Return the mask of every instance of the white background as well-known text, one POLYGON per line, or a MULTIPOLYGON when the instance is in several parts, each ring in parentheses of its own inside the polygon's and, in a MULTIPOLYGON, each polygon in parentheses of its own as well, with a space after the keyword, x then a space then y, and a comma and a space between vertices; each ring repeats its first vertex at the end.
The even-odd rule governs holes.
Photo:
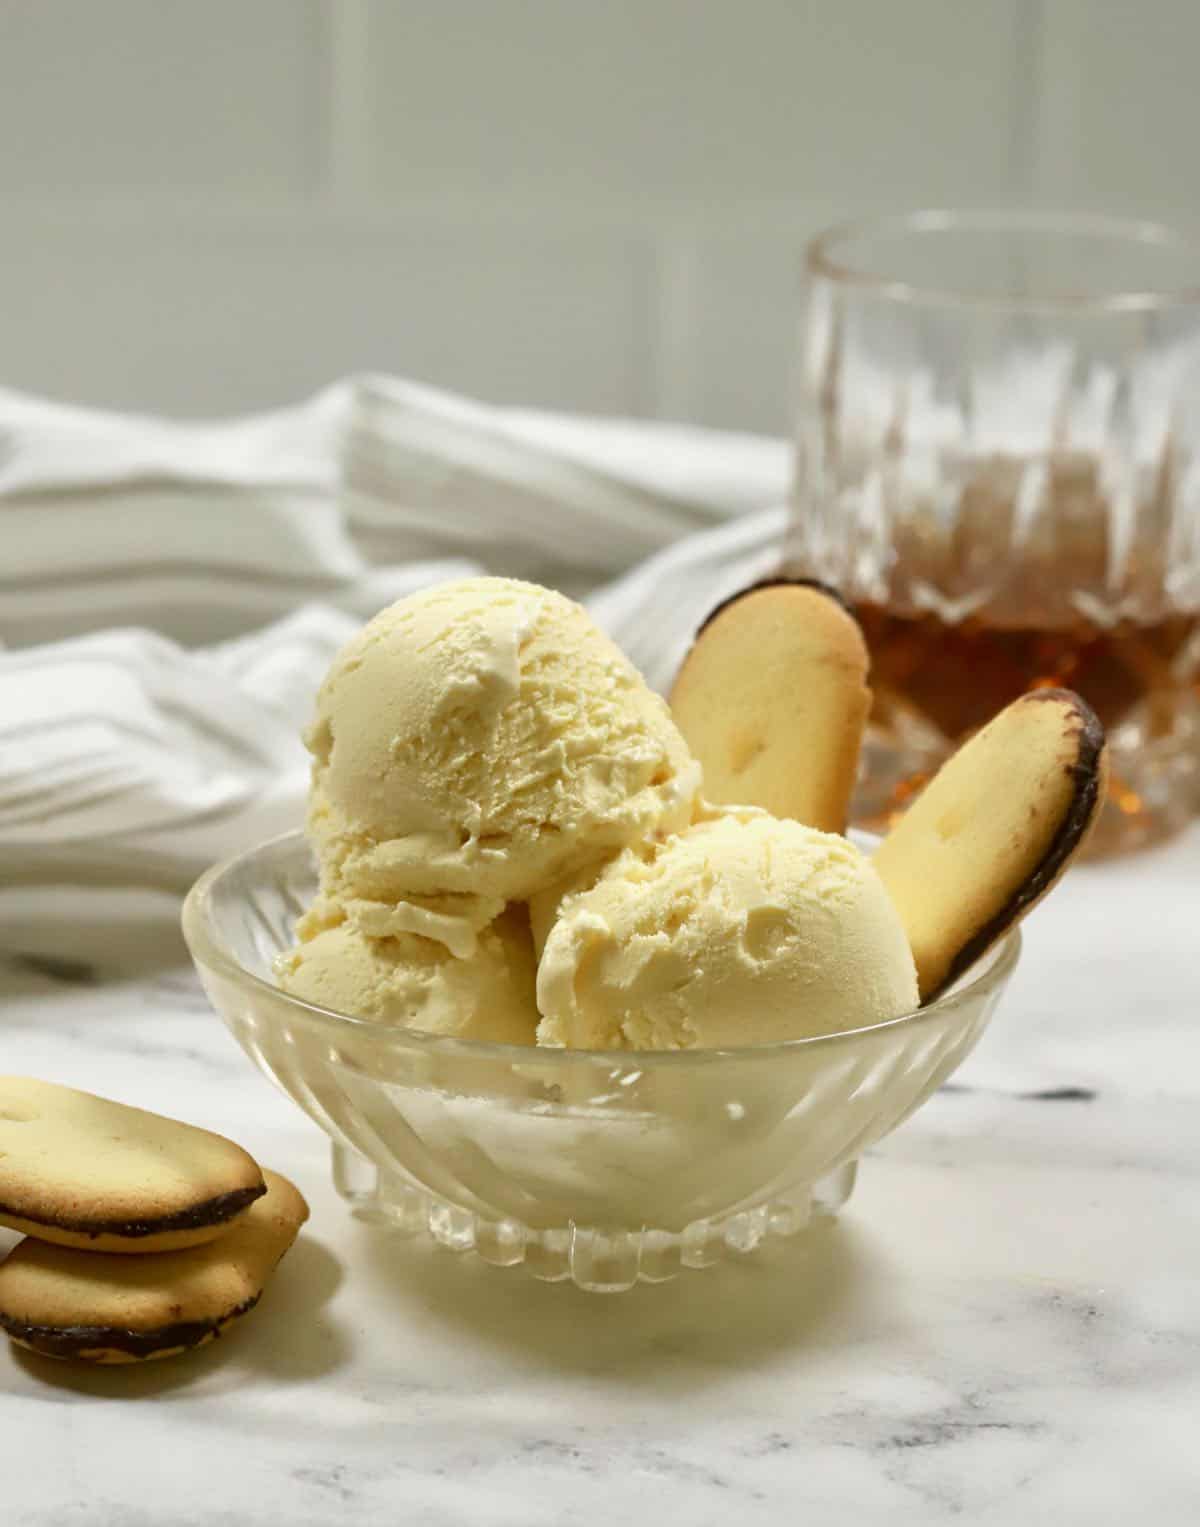
POLYGON ((807 233, 840 215, 917 204, 1033 202, 1144 213, 1190 223, 1198 212, 1200 4, 1190 0, 376 0, 0 0, 0 384, 114 406, 207 416, 290 401, 353 369, 380 368, 495 399, 774 430, 784 428, 799 249, 807 233))

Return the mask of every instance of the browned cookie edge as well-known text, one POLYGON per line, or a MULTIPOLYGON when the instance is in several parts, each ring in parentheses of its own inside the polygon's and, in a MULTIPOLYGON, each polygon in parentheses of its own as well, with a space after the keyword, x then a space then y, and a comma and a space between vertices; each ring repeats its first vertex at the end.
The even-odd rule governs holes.
POLYGON ((831 599, 854 619, 854 612, 846 597, 836 588, 820 580, 808 577, 775 575, 762 578, 726 597, 711 610, 696 630, 694 639, 699 637, 722 612, 745 597, 763 590, 779 587, 808 588, 823 594, 831 599))
POLYGON ((261 1292, 215 1319, 180 1322, 144 1331, 114 1327, 83 1325, 54 1326, 28 1323, 0 1313, 0 1326, 9 1337, 41 1355, 62 1359, 88 1361, 87 1353, 99 1350, 118 1351, 138 1360, 149 1360, 159 1353, 190 1350, 221 1334, 226 1325, 255 1307, 261 1297, 261 1292))
POLYGON ((223 1223, 239 1214, 268 1191, 264 1182, 257 1185, 221 1194, 185 1209, 153 1219, 135 1220, 95 1220, 39 1215, 0 1202, 0 1215, 64 1232, 96 1238, 106 1235, 128 1239, 136 1239, 176 1231, 199 1229, 223 1223))
POLYGON ((1093 824, 1102 798, 1106 733, 1095 712, 1079 694, 1067 689, 1047 688, 1030 692, 1023 700, 1067 702, 1078 720, 1076 760, 1065 767, 1077 786, 1070 806, 1041 860, 1014 895, 954 956, 941 983, 923 999, 923 1005, 935 1000, 983 954, 1005 929, 1015 923, 1054 883, 1066 862, 1093 824))

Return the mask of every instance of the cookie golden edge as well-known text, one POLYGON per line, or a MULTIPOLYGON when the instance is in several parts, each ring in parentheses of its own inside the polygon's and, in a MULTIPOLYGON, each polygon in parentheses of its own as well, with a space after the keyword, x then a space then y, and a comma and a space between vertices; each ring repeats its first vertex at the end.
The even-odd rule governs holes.
POLYGON ((1040 861, 999 910, 950 958, 946 973, 922 998, 922 1006, 942 996, 1006 932, 1018 923, 1051 891, 1074 858, 1082 850, 1095 827, 1107 793, 1109 760, 1106 734, 1102 724, 1088 703, 1075 691, 1058 688, 1032 690, 1019 703, 1061 703, 1069 708, 1078 722, 1076 760, 1065 765, 1075 784, 1071 802, 1040 861))
POLYGON ((857 623, 852 606, 837 588, 821 580, 805 576, 786 576, 781 573, 761 578, 729 595, 712 608, 697 628, 693 638, 693 644, 714 621, 731 607, 747 597, 763 591, 775 588, 796 589, 809 589, 826 596, 836 604, 857 623))
POLYGON ((268 1191, 260 1176, 259 1184, 228 1192, 167 1216, 127 1221, 97 1221, 35 1216, 16 1211, 0 1202, 0 1225, 44 1242, 77 1250, 130 1255, 155 1254, 203 1245, 220 1238, 236 1225, 252 1204, 268 1191))

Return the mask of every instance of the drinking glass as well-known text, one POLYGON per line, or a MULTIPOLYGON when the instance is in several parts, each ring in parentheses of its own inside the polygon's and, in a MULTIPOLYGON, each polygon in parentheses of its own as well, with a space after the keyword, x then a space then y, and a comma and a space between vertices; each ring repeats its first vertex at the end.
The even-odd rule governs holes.
POLYGON ((1082 692, 1108 729, 1112 755, 1110 798, 1096 840, 1104 850, 1133 846, 1176 828, 1197 808, 1200 792, 1200 248, 1164 227, 1140 222, 1058 214, 921 212, 837 228, 815 239, 807 253, 790 568, 838 586, 856 611, 871 649, 875 698, 854 819, 877 828, 895 816, 956 743, 1029 688, 1063 685, 1082 692))

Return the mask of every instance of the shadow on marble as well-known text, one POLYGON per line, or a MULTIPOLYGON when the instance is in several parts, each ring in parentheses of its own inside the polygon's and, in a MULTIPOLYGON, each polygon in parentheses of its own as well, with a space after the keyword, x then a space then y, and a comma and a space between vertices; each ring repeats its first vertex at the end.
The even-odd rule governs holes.
POLYGON ((618 1295, 587 1295, 569 1283, 541 1284, 519 1269, 496 1269, 471 1256, 457 1256, 422 1241, 405 1240, 361 1224, 353 1261, 373 1284, 372 1297, 406 1307, 397 1318, 411 1318, 412 1308, 449 1328, 548 1368, 636 1382, 641 1377, 661 1385, 668 1371, 687 1389, 712 1378, 842 1339, 870 1300, 871 1273, 880 1253, 858 1229, 834 1222, 791 1240, 772 1243, 753 1254, 701 1271, 687 1271, 669 1284, 645 1285, 618 1295))
POLYGON ((242 1367, 279 1383, 302 1382, 327 1376, 350 1359, 349 1337, 322 1310, 343 1282, 345 1270, 338 1258, 320 1241, 302 1235, 263 1298, 262 1320, 248 1326, 238 1352, 242 1367))
POLYGON ((47 1358, 14 1345, 10 1347, 15 1361, 31 1377, 56 1389, 116 1400, 168 1397, 219 1377, 234 1379, 240 1387, 260 1376, 275 1384, 300 1383, 324 1377, 344 1364, 351 1354, 348 1338, 322 1310, 341 1284, 344 1274, 341 1263, 325 1246, 310 1237, 301 1237, 265 1290, 260 1305, 220 1338, 196 1352, 154 1362, 107 1366, 93 1366, 47 1358))

